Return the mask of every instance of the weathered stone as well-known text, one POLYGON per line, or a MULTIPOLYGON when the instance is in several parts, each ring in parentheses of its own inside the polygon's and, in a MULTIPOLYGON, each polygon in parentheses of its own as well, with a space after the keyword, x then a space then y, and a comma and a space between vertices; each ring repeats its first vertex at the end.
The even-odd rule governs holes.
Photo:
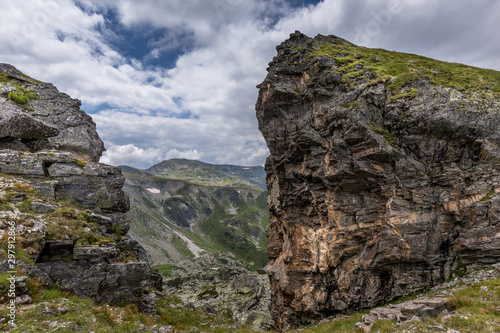
POLYGON ((0 83, 0 95, 8 96, 9 93, 16 90, 16 88, 9 83, 0 83))
POLYGON ((26 304, 30 304, 32 301, 31 297, 28 295, 24 294, 24 295, 19 296, 15 298, 15 303, 18 304, 22 304, 20 305, 26 304))
POLYGON ((257 329, 261 329, 270 327, 271 322, 271 317, 269 313, 260 312, 256 311, 252 311, 249 315, 247 319, 247 324, 257 329))
POLYGON ((73 249, 73 260, 77 261, 80 263, 97 263, 105 261, 110 261, 116 258, 120 251, 116 248, 116 244, 112 243, 105 246, 87 245, 89 246, 75 246, 73 249))
MULTIPOLYGON (((35 262, 34 266, 19 259, 16 263, 45 286, 53 286, 57 283, 79 296, 92 298, 96 301, 113 304, 123 302, 136 304, 140 310, 151 313, 155 313, 155 296, 151 289, 162 287, 162 276, 145 262, 134 262, 143 249, 126 235, 129 228, 129 220, 124 214, 129 208, 129 201, 122 189, 124 178, 119 168, 97 163, 104 149, 91 118, 80 110, 80 102, 60 92, 50 84, 39 82, 24 75, 12 66, 0 63, 0 73, 5 73, 10 82, 2 85, 0 96, 0 172, 13 175, 19 188, 15 195, 9 195, 10 202, 17 205, 27 199, 31 200, 30 220, 18 225, 18 232, 23 235, 23 241, 28 244, 27 255, 35 262), (5 95, 14 88, 33 99, 21 106, 7 99, 5 95), (46 232, 54 222, 61 224, 62 235, 46 232), (70 226, 76 229, 80 228, 87 238, 80 239, 80 235, 73 231, 66 234, 64 230, 70 230, 70 226), (94 244, 94 240, 108 245, 74 246, 89 242, 94 244), (93 238, 91 231, 101 229, 93 238), (96 227, 90 227, 89 223, 102 224, 96 227), (68 218, 68 226, 64 225, 64 218, 68 218), (41 195, 34 194, 31 187, 41 195)), ((20 214, 7 210, 6 216, 19 218, 20 214)), ((6 262, 1 261, 0 271, 10 270, 6 262)), ((53 310, 44 306, 45 314, 55 315, 53 310)), ((5 225, 0 232, 5 233, 5 225)))
POLYGON ((144 292, 150 288, 154 288, 161 289, 162 278, 156 270, 150 268, 149 264, 141 262, 121 263, 105 264, 107 263, 89 264, 85 264, 73 262, 52 262, 38 264, 37 268, 50 276, 53 282, 59 281, 59 285, 64 289, 82 297, 90 297, 99 302, 110 304, 115 304, 123 301, 136 304, 141 312, 156 313, 154 293, 150 294, 144 292))
POLYGON ((39 182, 39 186, 47 189, 43 191, 52 196, 52 184, 55 198, 67 200, 81 206, 108 212, 126 212, 130 208, 128 199, 122 188, 125 180, 119 168, 107 165, 92 162, 82 163, 69 153, 54 152, 30 153, 3 149, 0 153, 0 171, 5 173, 38 177, 39 178, 51 178, 51 183, 46 183, 39 182))
POLYGON ((218 315, 219 313, 214 307, 209 304, 206 303, 201 306, 201 310, 207 313, 215 315, 218 315))
POLYGON ((54 127, 43 123, 25 112, 20 112, 13 107, 3 106, 0 115, 0 139, 6 138, 23 139, 41 139, 55 136, 60 132, 54 127))
POLYGON ((390 305, 386 307, 381 307, 371 310, 369 314, 363 315, 362 322, 357 323, 356 327, 361 328, 366 332, 371 332, 371 329, 374 323, 379 320, 392 320, 397 322, 399 327, 407 326, 408 323, 412 321, 420 320, 420 318, 434 318, 446 312, 446 306, 449 300, 442 298, 428 297, 424 298, 405 302, 395 305, 390 305))
MULTIPOLYGON (((0 118, 0 137, 8 136, 17 138, 34 139, 24 142, 32 152, 55 149, 61 151, 71 152, 75 156, 83 160, 98 161, 104 150, 104 146, 96 131, 96 126, 91 117, 80 110, 81 102, 70 97, 66 94, 60 92, 51 84, 39 82, 24 75, 14 67, 6 64, 0 64, 0 73, 6 73, 8 77, 28 91, 37 98, 25 104, 27 108, 22 109, 13 102, 9 103, 0 103, 0 115, 6 116, 12 112, 17 115, 4 124, 0 118)), ((2 91, 6 92, 12 88, 6 86, 2 91)))
POLYGON ((130 228, 130 218, 124 214, 118 213, 109 214, 105 215, 99 214, 93 213, 95 212, 88 211, 89 216, 90 216, 89 220, 101 224, 105 229, 105 233, 113 233, 123 235, 127 234, 130 228))
POLYGON ((53 200, 55 199, 55 186, 56 182, 51 180, 45 181, 38 181, 36 180, 32 182, 32 184, 35 190, 39 193, 53 200))
POLYGON ((261 288, 261 286, 256 276, 252 275, 242 275, 244 276, 239 276, 233 279, 230 284, 230 287, 233 288, 235 293, 243 294, 247 294, 251 293, 254 294, 258 294, 261 288))
POLYGON ((64 307, 60 307, 56 309, 58 310, 57 311, 61 314, 65 314, 69 312, 69 309, 64 307))
POLYGON ((49 213, 54 211, 57 210, 58 207, 54 205, 48 205, 43 203, 37 202, 32 202, 31 206, 34 212, 35 211, 37 213, 49 213))
POLYGON ((256 107, 259 126, 271 153, 266 162, 267 182, 269 193, 270 221, 267 232, 268 238, 269 273, 272 292, 271 312, 276 329, 283 330, 293 325, 310 323, 332 313, 367 308, 445 281, 458 265, 491 265, 500 259, 500 153, 500 102, 491 96, 484 99, 449 88, 434 85, 426 78, 417 78, 405 87, 407 92, 412 88, 419 92, 413 98, 393 100, 393 92, 383 83, 372 84, 370 75, 351 86, 347 80, 349 73, 335 71, 339 65, 334 58, 315 54, 322 43, 353 46, 340 38, 319 36, 313 39, 296 32, 277 48, 279 53, 270 64, 268 76, 261 85, 256 107))
POLYGON ((38 306, 41 310, 43 314, 48 316, 55 317, 56 315, 54 311, 45 303, 40 303, 38 306))

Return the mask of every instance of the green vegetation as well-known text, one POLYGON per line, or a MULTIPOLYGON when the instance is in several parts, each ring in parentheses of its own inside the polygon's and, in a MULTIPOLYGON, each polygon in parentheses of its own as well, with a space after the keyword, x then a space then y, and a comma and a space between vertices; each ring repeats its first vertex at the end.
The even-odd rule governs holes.
POLYGON ((75 157, 74 159, 75 159, 78 166, 82 168, 84 168, 87 164, 88 163, 75 157))
POLYGON ((165 277, 173 277, 172 271, 176 269, 178 269, 178 267, 174 265, 159 265, 157 266, 153 266, 165 277))
MULTIPOLYGON (((9 92, 8 99, 19 105, 22 109, 31 109, 24 105, 30 101, 37 99, 34 93, 26 89, 26 83, 16 78, 5 73, 0 73, 0 83, 8 83, 17 90, 9 92)), ((25 78, 30 81, 29 85, 37 85, 41 83, 41 82, 33 79, 26 75, 21 73, 20 76, 25 78)))
POLYGON ((179 180, 194 184, 205 186, 230 187, 238 187, 263 190, 264 184, 258 180, 263 179, 263 169, 256 167, 242 167, 226 165, 213 165, 197 161, 178 159, 165 161, 146 170, 139 171, 142 175, 149 174, 171 180, 179 180))
POLYGON ((32 211, 32 205, 31 199, 27 198, 21 202, 21 203, 17 205, 17 208, 22 212, 26 213, 32 211))
POLYGON ((397 144, 396 140, 392 134, 386 129, 377 127, 378 126, 374 123, 371 124, 373 130, 378 134, 382 135, 387 142, 392 145, 396 145, 397 144))
POLYGON ((194 258, 193 254, 189 249, 184 241, 178 236, 174 234, 172 234, 171 243, 174 247, 177 250, 185 257, 190 258, 194 258))
MULTIPOLYGON (((495 97, 500 97, 500 72, 493 70, 478 68, 461 64, 444 62, 421 56, 412 54, 393 52, 381 49, 372 49, 364 47, 349 45, 335 45, 322 42, 320 47, 312 52, 311 57, 325 56, 332 57, 336 62, 338 66, 335 70, 343 75, 343 81, 353 84, 360 82, 365 82, 371 85, 379 83, 385 83, 390 91, 396 94, 403 88, 420 79, 426 79, 435 85, 456 89, 467 94, 475 93, 487 99, 490 93, 495 97)), ((410 91, 404 98, 411 98, 415 93, 410 91)))
MULTIPOLYGON (((11 85, 16 86, 20 85, 21 81, 16 78, 5 73, 0 73, 0 83, 10 83, 11 85)), ((42 82, 32 78, 24 73, 20 73, 19 75, 33 83, 30 83, 36 85, 41 84, 42 82)))
POLYGON ((491 191, 487 193, 484 197, 480 199, 481 202, 490 200, 492 198, 497 194, 495 191, 496 190, 491 190, 491 191))
POLYGON ((390 104, 402 99, 409 100, 413 99, 417 96, 418 92, 418 90, 414 88, 411 88, 409 92, 405 93, 401 93, 390 97, 387 103, 390 104))
POLYGON ((64 239, 76 241, 76 245, 97 245, 115 242, 115 238, 101 235, 98 231, 100 225, 88 221, 89 215, 83 211, 71 206, 68 207, 64 206, 59 209, 49 214, 50 220, 46 230, 47 235, 47 239, 56 240, 64 239))
POLYGON ((359 108, 361 106, 361 102, 360 102, 356 100, 354 101, 342 104, 343 107, 348 108, 359 108))
MULTIPOLYGON (((255 202, 247 202, 240 200, 232 203, 236 209, 236 215, 227 214, 227 208, 231 204, 224 200, 216 203, 212 215, 204 219, 199 225, 200 230, 223 252, 229 251, 249 265, 254 269, 259 269, 265 266, 268 262, 265 245, 265 242, 263 247, 257 246, 249 241, 248 235, 260 232, 254 228, 258 227, 251 221, 255 221, 257 212, 266 212, 267 205, 261 206, 263 204, 262 200, 255 202)), ((261 226, 262 237, 264 228, 261 226)), ((227 193, 221 197, 228 197, 227 193)), ((218 191, 224 192, 224 188, 218 191)), ((268 194, 264 192, 264 197, 268 194)), ((263 245, 262 241, 259 245, 263 245)))
POLYGON ((127 180, 124 188, 131 200, 131 210, 130 215, 132 219, 131 232, 138 237, 149 250, 154 263, 159 265, 176 263, 180 260, 193 259, 194 255, 188 247, 186 241, 177 235, 171 229, 183 234, 202 249, 216 255, 220 253, 230 253, 246 266, 254 269, 260 269, 267 264, 265 231, 269 218, 267 203, 267 192, 263 191, 260 185, 265 178, 264 170, 260 167, 249 168, 226 165, 214 166, 200 162, 184 160, 172 160, 163 162, 156 166, 147 170, 141 170, 123 166, 127 180), (191 166, 195 170, 200 170, 201 177, 207 180, 216 179, 222 174, 228 175, 237 183, 248 183, 242 187, 229 185, 225 182, 214 185, 181 179, 171 179, 164 176, 155 176, 151 174, 169 174, 175 169, 179 178, 186 170, 186 175, 194 171, 187 168, 191 166), (168 239, 168 243, 162 249, 160 239, 168 239), (160 193, 151 193, 150 188, 160 189, 160 193))
MULTIPOLYGON (((332 320, 332 322, 324 324, 318 325, 317 324, 308 326, 301 330, 302 333, 340 333, 365 332, 363 331, 357 331, 355 327, 355 323, 362 321, 362 315, 367 313, 367 311, 363 312, 359 312, 353 313, 347 316, 343 316, 336 320, 332 320)), ((372 332, 376 332, 375 330, 372 332)))
POLYGON ((25 91, 20 90, 16 90, 11 92, 8 94, 8 99, 18 104, 25 104, 29 102, 30 101, 30 97, 25 92, 25 91))
MULTIPOLYGON (((22 227, 26 230, 37 225, 44 228, 45 236, 41 236, 38 232, 24 232, 16 235, 15 258, 31 265, 33 260, 37 258, 46 240, 71 240, 77 245, 97 245, 118 242, 121 236, 115 235, 102 235, 99 229, 101 225, 89 221, 89 216, 84 209, 66 201, 60 200, 56 202, 36 192, 30 182, 18 176, 14 178, 7 175, 0 174, 2 181, 0 191, 0 210, 15 212, 16 208, 19 212, 14 220, 7 216, 0 218, 0 222, 7 226, 14 222, 16 226, 22 227), (34 203, 43 204, 54 208, 55 212, 37 213, 33 208, 34 203)), ((0 241, 0 258, 8 258, 8 233, 4 233, 0 241)), ((129 253, 123 253, 122 258, 127 261, 137 261, 137 257, 129 253)), ((57 258, 43 258, 46 260, 51 259, 68 261, 72 260, 72 255, 62 255, 57 258)))
POLYGON ((214 297, 218 296, 218 292, 216 291, 215 286, 207 286, 209 287, 205 287, 203 291, 198 294, 198 298, 213 297, 214 297))
MULTIPOLYGON (((255 332, 246 326, 238 327, 235 322, 223 315, 215 316, 199 310, 190 310, 179 307, 170 307, 175 304, 182 304, 180 300, 174 296, 158 297, 157 302, 157 312, 155 316, 141 313, 135 304, 124 304, 120 306, 110 306, 96 303, 87 298, 81 298, 69 294, 56 288, 48 289, 42 289, 40 283, 32 279, 28 279, 27 286, 30 295, 33 299, 35 305, 23 306, 18 304, 16 321, 17 327, 9 330, 14 333, 29 332, 46 332, 50 331, 65 332, 84 331, 123 333, 138 332, 148 328, 159 328, 163 326, 171 326, 171 330, 181 332, 198 331, 218 333, 255 332), (45 314, 43 308, 53 312, 54 316, 45 314)), ((3 273, 0 277, 0 290, 7 282, 6 277, 3 273)), ((0 317, 6 317, 8 309, 4 308, 0 311, 0 317)))

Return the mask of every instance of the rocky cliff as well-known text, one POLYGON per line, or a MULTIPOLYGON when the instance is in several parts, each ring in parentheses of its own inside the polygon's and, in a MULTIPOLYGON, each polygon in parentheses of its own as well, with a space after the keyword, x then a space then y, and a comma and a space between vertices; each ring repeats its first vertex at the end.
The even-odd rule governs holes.
MULTIPOLYGON (((84 297, 90 297, 100 302, 134 304, 142 311, 155 313, 153 288, 161 288, 161 277, 148 263, 138 261, 139 245, 126 236, 129 226, 129 221, 125 214, 129 209, 129 199, 122 190, 124 179, 119 168, 97 163, 104 149, 91 117, 80 110, 80 102, 59 91, 52 85, 29 78, 10 65, 0 64, 0 231, 3 245, 2 256, 7 259, 8 228, 15 224, 16 234, 16 267, 18 274, 28 276, 47 286, 59 285, 62 289, 84 297)), ((1 271, 11 270, 7 260, 2 259, 1 271)))
POLYGON ((471 265, 488 265, 500 261, 500 88, 500 72, 441 62, 419 56, 358 47, 336 36, 318 36, 313 39, 297 32, 277 48, 278 54, 269 65, 267 77, 261 85, 256 109, 260 127, 271 153, 266 163, 270 223, 267 231, 270 281, 272 290, 271 311, 276 329, 283 330, 292 325, 309 323, 331 314, 375 306, 444 281, 455 271, 471 265))

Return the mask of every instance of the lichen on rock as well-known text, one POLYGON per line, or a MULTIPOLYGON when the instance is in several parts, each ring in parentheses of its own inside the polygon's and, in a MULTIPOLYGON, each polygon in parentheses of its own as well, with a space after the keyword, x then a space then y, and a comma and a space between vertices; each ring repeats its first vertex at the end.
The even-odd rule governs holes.
POLYGON ((270 223, 267 230, 268 238, 269 273, 272 292, 271 312, 276 330, 283 330, 295 325, 311 323, 332 314, 372 307, 445 281, 457 267, 472 265, 489 265, 500 261, 500 127, 499 72, 441 62, 418 56, 358 47, 336 36, 318 36, 313 39, 297 32, 277 47, 278 54, 270 64, 267 77, 261 85, 256 107, 259 126, 271 153, 266 163, 270 223))

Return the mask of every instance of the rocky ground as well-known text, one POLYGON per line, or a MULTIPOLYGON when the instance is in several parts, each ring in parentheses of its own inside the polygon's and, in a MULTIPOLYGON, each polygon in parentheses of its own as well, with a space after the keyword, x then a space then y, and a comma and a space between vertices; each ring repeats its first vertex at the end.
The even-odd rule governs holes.
MULTIPOLYGON (((460 319, 468 320, 473 314, 464 315, 462 312, 455 310, 460 300, 453 294, 486 281, 496 281, 500 276, 500 263, 488 268, 479 270, 463 277, 457 277, 448 282, 436 286, 430 289, 428 293, 418 296, 414 299, 374 309, 362 317, 362 322, 357 323, 356 327, 362 328, 366 332, 371 332, 374 324, 381 320, 394 321, 397 328, 401 329, 405 332, 416 332, 423 326, 417 324, 438 318, 438 323, 434 325, 430 324, 426 328, 440 331, 454 333, 459 331, 447 327, 447 323, 456 321, 460 319)), ((497 301, 500 293, 500 288, 494 283, 486 283, 479 286, 480 296, 480 300, 486 300, 497 304, 496 309, 500 316, 500 305, 497 301)), ((500 330, 499 321, 493 322, 483 322, 485 328, 494 332, 500 330)))
MULTIPOLYGON (((256 279, 261 283, 260 278, 249 275, 230 280, 213 282, 214 288, 204 290, 191 284, 185 285, 188 290, 184 293, 179 289, 168 287, 165 292, 157 292, 156 315, 139 314, 135 306, 108 306, 95 303, 89 299, 72 296, 57 289, 46 289, 32 284, 32 281, 25 281, 31 300, 17 303, 17 328, 7 324, 7 312, 6 304, 0 305, 0 330, 19 333, 26 332, 112 332, 153 332, 157 333, 176 332, 239 332, 246 333, 268 331, 264 329, 256 329, 231 319, 229 313, 218 307, 217 300, 230 300, 235 304, 250 304, 263 286, 257 287, 256 279), (245 298, 253 292, 257 292, 253 297, 245 298), (237 295, 243 296, 239 303, 237 295), (197 293, 198 297, 192 297, 197 293)), ((337 315, 326 318, 314 324, 288 331, 306 333, 342 332, 349 333, 356 332, 405 333, 416 332, 483 333, 500 332, 500 264, 457 276, 420 294, 415 294, 396 301, 386 306, 364 311, 337 315)), ((4 285, 0 282, 0 289, 4 285)))
POLYGON ((182 307, 189 309, 197 308, 212 314, 229 316, 241 324, 247 324, 256 329, 268 329, 270 324, 270 316, 269 312, 270 294, 268 277, 265 271, 252 272, 236 260, 227 256, 216 258, 211 253, 204 253, 200 258, 170 267, 167 273, 159 267, 168 277, 164 279, 164 293, 177 296, 182 302, 182 307), (221 266, 221 260, 227 263, 221 266))

